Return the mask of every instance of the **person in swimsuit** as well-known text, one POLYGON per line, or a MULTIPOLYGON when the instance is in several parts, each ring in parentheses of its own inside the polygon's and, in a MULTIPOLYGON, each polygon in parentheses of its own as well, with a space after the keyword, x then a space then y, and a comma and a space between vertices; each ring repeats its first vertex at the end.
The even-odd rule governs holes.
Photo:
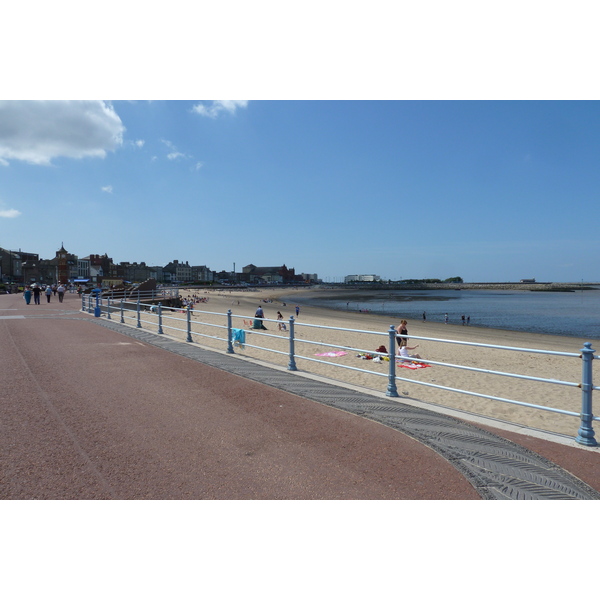
POLYGON ((407 327, 407 320, 403 319, 399 325, 396 330, 399 335, 396 337, 399 348, 407 345, 408 338, 403 337, 399 337, 408 334, 407 327))

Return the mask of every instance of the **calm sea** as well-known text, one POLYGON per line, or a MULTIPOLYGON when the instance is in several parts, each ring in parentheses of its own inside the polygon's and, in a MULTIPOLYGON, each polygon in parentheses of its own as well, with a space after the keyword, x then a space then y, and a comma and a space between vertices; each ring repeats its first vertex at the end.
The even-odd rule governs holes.
POLYGON ((393 323, 400 318, 420 320, 425 310, 428 321, 443 322, 447 312, 450 323, 461 324, 461 315, 470 316, 470 325, 510 330, 570 336, 600 341, 600 290, 580 290, 573 292, 537 292, 513 290, 438 290, 416 291, 350 291, 346 297, 335 294, 328 295, 326 290, 322 291, 323 296, 311 298, 289 294, 285 302, 319 306, 355 312, 363 310, 394 317, 393 323))

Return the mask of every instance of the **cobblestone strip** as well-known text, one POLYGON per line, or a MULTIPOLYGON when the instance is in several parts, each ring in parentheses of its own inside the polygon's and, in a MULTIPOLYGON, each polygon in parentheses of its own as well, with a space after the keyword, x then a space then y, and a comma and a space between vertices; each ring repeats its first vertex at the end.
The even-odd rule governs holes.
POLYGON ((450 416, 351 390, 328 383, 309 379, 298 375, 202 348, 194 344, 180 341, 104 319, 95 319, 98 324, 141 341, 202 363, 347 412, 370 419, 397 430, 423 443, 445 458, 468 479, 483 499, 600 499, 600 493, 547 459, 506 439, 450 416))

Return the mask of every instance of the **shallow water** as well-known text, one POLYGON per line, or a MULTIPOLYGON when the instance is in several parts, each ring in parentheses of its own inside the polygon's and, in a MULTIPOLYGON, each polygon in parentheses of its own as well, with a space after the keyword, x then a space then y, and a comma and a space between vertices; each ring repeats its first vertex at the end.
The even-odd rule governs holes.
POLYGON ((323 296, 287 296, 283 301, 356 312, 360 310, 385 315, 393 316, 395 320, 402 318, 421 320, 425 310, 428 321, 443 322, 447 312, 450 324, 461 324, 461 315, 470 316, 470 325, 501 329, 577 337, 593 340, 600 340, 600 290, 584 290, 572 292, 537 292, 514 290, 442 290, 384 291, 349 291, 348 295, 330 293, 324 289, 323 296))

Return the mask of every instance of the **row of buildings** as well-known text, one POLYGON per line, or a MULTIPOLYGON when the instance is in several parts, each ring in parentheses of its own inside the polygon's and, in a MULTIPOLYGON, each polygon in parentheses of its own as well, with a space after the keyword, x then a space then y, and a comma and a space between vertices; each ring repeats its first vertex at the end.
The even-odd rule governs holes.
POLYGON ((96 284, 108 287, 140 282, 153 278, 160 284, 205 283, 223 283, 256 285, 265 284, 290 284, 313 283, 319 281, 316 274, 296 274, 295 270, 284 265, 277 267, 258 267, 251 264, 243 268, 241 273, 229 272, 214 272, 206 266, 195 266, 175 260, 164 266, 149 266, 145 262, 137 263, 122 262, 116 263, 107 255, 92 254, 81 258, 67 251, 63 244, 52 259, 40 259, 38 254, 8 250, 0 247, 0 282, 10 284, 25 285, 34 283, 45 284, 57 283, 96 284))

